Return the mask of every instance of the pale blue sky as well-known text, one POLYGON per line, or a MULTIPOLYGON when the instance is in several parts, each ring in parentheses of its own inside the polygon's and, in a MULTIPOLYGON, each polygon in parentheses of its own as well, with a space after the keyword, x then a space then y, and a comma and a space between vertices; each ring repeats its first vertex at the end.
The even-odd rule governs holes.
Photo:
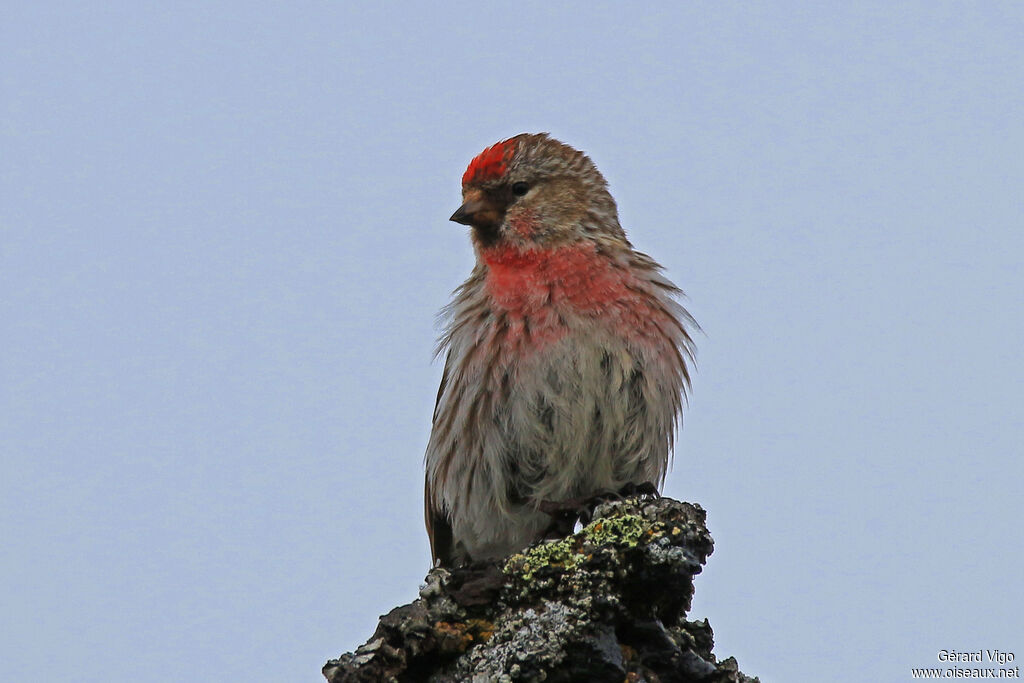
POLYGON ((450 222, 464 165, 485 146, 521 131, 546 131, 588 152, 608 178, 630 238, 664 264, 708 334, 699 339, 699 372, 666 493, 706 506, 717 549, 698 582, 693 617, 711 619, 719 651, 765 681, 910 681, 910 666, 935 666, 939 649, 998 648, 1024 658, 1023 346, 1024 336, 1024 7, 994 2, 660 3, 448 3, 443 10, 412 3, 8 3, 2 23, 0 155, 0 586, 0 679, 48 681, 70 669, 82 681, 318 681, 321 662, 367 639, 379 614, 414 597, 429 560, 421 517, 422 459, 440 367, 432 361, 436 313, 472 267, 466 229, 450 222))

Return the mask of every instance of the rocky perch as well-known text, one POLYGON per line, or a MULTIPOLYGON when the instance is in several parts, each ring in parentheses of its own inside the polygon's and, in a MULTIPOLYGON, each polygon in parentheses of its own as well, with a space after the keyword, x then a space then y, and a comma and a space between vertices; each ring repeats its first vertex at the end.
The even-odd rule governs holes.
POLYGON ((416 683, 547 681, 551 682, 686 683, 757 682, 741 673, 733 657, 719 661, 712 653, 713 633, 707 621, 686 621, 694 589, 693 580, 714 548, 702 507, 669 499, 632 498, 599 504, 589 525, 562 540, 541 542, 497 565, 431 570, 417 600, 385 614, 367 644, 324 665, 323 672, 329 683, 377 682, 416 683))

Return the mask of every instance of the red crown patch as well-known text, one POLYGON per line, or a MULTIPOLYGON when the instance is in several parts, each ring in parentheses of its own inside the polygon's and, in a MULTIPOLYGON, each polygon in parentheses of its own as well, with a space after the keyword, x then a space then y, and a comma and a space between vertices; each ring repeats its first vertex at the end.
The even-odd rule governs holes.
POLYGON ((505 173, 508 161, 514 152, 515 142, 510 139, 488 147, 471 161, 462 178, 462 184, 465 185, 470 183, 495 179, 500 177, 505 173))

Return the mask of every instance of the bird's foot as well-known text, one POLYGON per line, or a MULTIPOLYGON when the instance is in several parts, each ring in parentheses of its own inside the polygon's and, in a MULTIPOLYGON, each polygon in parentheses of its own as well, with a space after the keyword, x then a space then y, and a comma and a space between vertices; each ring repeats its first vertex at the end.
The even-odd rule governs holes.
POLYGON ((560 539, 572 534, 577 522, 581 522, 586 510, 587 498, 575 498, 562 501, 553 501, 543 500, 538 502, 538 509, 552 518, 542 537, 544 539, 560 539))
POLYGON ((657 487, 653 482, 648 481, 640 483, 628 483, 619 490, 619 493, 622 498, 633 497, 648 497, 656 500, 662 498, 657 487))
POLYGON ((559 501, 541 500, 538 505, 538 509, 551 517, 552 521, 543 535, 544 539, 563 538, 572 533, 577 522, 585 526, 592 521, 596 508, 603 503, 622 500, 631 497, 650 497, 656 499, 661 497, 657 487, 650 481, 640 483, 628 483, 617 491, 607 490, 600 491, 588 496, 559 501))

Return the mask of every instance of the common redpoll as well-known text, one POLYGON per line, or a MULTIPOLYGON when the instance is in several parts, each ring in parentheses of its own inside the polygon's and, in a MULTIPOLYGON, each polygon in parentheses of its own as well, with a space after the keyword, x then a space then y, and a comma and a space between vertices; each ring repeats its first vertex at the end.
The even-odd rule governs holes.
POLYGON ((504 557, 539 539, 552 520, 541 508, 544 502, 576 500, 642 483, 663 484, 695 351, 690 333, 698 326, 676 299, 681 294, 651 257, 634 250, 619 223, 616 206, 602 175, 586 155, 544 134, 521 134, 485 149, 469 165, 462 178, 463 203, 450 220, 470 226, 477 264, 446 310, 447 326, 438 350, 447 354, 426 453, 425 516, 434 561, 446 566, 504 557))

